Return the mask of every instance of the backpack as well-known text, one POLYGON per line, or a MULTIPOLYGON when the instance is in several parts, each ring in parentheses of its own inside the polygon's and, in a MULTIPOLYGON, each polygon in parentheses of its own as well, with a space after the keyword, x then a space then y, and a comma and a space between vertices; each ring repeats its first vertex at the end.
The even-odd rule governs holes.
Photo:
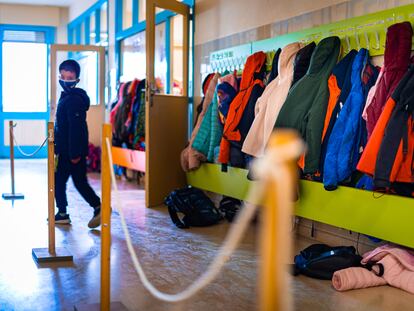
POLYGON ((302 274, 314 278, 325 280, 331 280, 334 272, 351 267, 357 267, 362 266, 361 263, 362 257, 356 253, 356 249, 352 246, 347 247, 345 246, 333 247, 323 244, 313 244, 300 252, 294 259, 294 275, 302 274))
POLYGON ((173 223, 179 228, 182 229, 188 228, 192 226, 200 227, 213 225, 219 222, 222 218, 221 214, 210 199, 199 189, 190 186, 185 188, 176 190, 170 193, 166 198, 164 202, 168 207, 169 214, 173 223), (184 216, 181 220, 176 213, 184 214, 184 216))

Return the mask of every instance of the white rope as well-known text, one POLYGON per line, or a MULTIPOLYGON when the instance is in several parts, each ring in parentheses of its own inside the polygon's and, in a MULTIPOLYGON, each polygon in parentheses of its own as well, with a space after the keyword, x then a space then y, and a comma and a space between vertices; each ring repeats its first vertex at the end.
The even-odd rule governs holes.
MULTIPOLYGON (((22 155, 29 158, 35 156, 44 146, 49 138, 50 137, 46 137, 45 139, 39 147, 32 153, 26 153, 22 150, 15 137, 13 132, 12 132, 10 128, 10 130, 12 133, 13 140, 15 144, 15 146, 22 155)), ((17 124, 13 126, 15 127, 17 124)))
MULTIPOLYGON (((240 241, 245 231, 255 214, 257 206, 250 203, 245 203, 243 208, 237 216, 234 224, 231 228, 223 244, 220 248, 217 255, 204 273, 191 285, 181 292, 176 294, 168 294, 160 291, 150 283, 136 255, 122 209, 122 205, 120 201, 117 184, 113 168, 113 163, 111 149, 108 137, 106 143, 108 150, 109 162, 116 202, 116 207, 120 215, 121 223, 126 239, 127 247, 131 256, 134 266, 144 286, 154 297, 167 302, 177 302, 185 300, 191 297, 213 281, 217 276, 222 268, 236 248, 240 241)), ((260 198, 263 187, 256 188, 256 184, 249 192, 247 202, 258 202, 258 198, 260 198)))
MULTIPOLYGON (((284 184, 278 191, 278 204, 291 204, 292 191, 290 175, 285 163, 286 159, 296 157, 302 153, 304 148, 302 143, 295 142, 278 149, 277 152, 268 153, 261 159, 256 162, 258 182, 254 182, 249 190, 248 196, 244 206, 238 214, 215 258, 204 273, 196 279, 193 283, 180 293, 174 294, 170 294, 159 291, 148 279, 138 258, 135 252, 123 212, 122 204, 120 201, 117 183, 114 172, 112 154, 110 141, 106 137, 106 145, 108 152, 109 162, 112 181, 115 194, 116 206, 120 216, 122 228, 126 238, 127 247, 137 273, 143 285, 154 297, 167 302, 177 302, 185 300, 194 295, 209 284, 215 279, 238 245, 246 229, 254 216, 257 209, 257 204, 262 196, 264 188, 262 183, 270 178, 276 178, 278 184, 284 184)), ((289 305, 289 298, 285 297, 287 305, 289 305)), ((279 205, 282 210, 285 205, 279 205)))

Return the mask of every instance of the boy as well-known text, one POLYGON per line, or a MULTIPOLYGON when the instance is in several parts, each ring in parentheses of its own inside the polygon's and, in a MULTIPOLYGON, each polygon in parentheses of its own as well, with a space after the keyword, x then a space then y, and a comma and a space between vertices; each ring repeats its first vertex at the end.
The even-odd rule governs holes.
POLYGON ((88 131, 86 119, 86 114, 91 102, 86 92, 83 89, 75 87, 80 80, 80 65, 74 60, 69 59, 60 64, 59 69, 60 74, 59 78, 59 82, 63 90, 58 103, 55 121, 55 150, 57 165, 55 173, 55 196, 58 212, 55 217, 56 224, 69 224, 71 221, 67 210, 66 183, 71 175, 75 186, 78 191, 94 210, 93 216, 88 225, 89 228, 97 228, 100 224, 100 210, 101 204, 100 199, 89 185, 86 174, 86 158, 88 154, 88 131))

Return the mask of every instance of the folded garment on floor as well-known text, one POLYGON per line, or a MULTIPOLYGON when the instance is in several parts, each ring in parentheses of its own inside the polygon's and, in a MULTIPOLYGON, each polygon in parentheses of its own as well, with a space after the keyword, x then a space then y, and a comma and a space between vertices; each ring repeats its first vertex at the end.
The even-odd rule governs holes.
POLYGON ((345 291, 353 289, 359 289, 378 286, 386 285, 387 281, 383 278, 378 276, 373 272, 361 267, 354 267, 341 270, 335 272, 332 279, 332 284, 334 288, 338 291, 345 291))
POLYGON ((401 247, 390 245, 385 245, 363 255, 362 264, 366 264, 381 267, 382 271, 378 271, 375 267, 370 271, 364 268, 354 267, 341 270, 334 273, 332 280, 333 287, 339 291, 364 288, 383 285, 389 285, 406 291, 410 293, 414 294, 414 252, 410 250, 401 247))

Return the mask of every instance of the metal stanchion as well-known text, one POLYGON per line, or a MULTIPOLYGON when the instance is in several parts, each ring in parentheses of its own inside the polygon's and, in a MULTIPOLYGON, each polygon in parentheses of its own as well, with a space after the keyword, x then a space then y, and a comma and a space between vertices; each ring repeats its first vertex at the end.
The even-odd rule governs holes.
MULTIPOLYGON (((292 239, 290 230, 291 218, 293 214, 293 200, 297 182, 296 159, 294 155, 289 158, 287 158, 282 166, 289 172, 285 175, 287 180, 277 182, 274 177, 266 180, 265 196, 263 209, 261 217, 261 257, 262 261, 260 266, 259 281, 259 300, 260 311, 292 311, 291 289, 288 277, 287 264, 291 258, 292 239)), ((279 151, 288 145, 300 141, 299 137, 292 131, 287 130, 274 133, 269 142, 269 149, 275 149, 279 151)))
POLYGON ((36 262, 41 263, 49 262, 66 261, 73 261, 73 257, 66 248, 62 247, 55 248, 55 214, 54 216, 55 208, 55 200, 54 196, 55 186, 54 180, 55 176, 54 145, 54 123, 49 121, 48 126, 48 195, 48 248, 36 248, 32 249, 32 255, 36 262))
POLYGON ((107 137, 112 142, 112 130, 110 124, 103 124, 102 137, 101 172, 101 190, 102 194, 101 215, 101 286, 100 290, 101 300, 99 304, 92 304, 75 306, 74 311, 81 311, 127 311, 126 307, 120 302, 111 302, 110 295, 110 258, 111 236, 111 178, 109 158, 108 154, 110 151, 107 146, 106 141, 107 137))
POLYGON ((20 193, 15 193, 15 180, 14 159, 14 135, 13 131, 14 127, 13 121, 9 121, 9 130, 10 158, 11 178, 11 193, 5 193, 2 195, 3 199, 8 200, 13 200, 24 199, 24 195, 20 193))

